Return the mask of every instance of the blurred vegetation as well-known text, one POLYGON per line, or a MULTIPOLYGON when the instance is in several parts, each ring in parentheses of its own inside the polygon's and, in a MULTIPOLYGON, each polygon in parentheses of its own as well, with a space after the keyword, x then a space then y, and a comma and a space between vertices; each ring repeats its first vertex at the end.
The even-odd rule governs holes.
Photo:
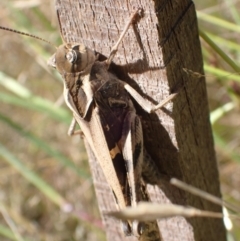
MULTIPOLYGON (((225 0, 217 1, 199 1, 195 1, 199 25, 199 32, 201 37, 202 51, 204 59, 204 67, 207 84, 210 114, 219 169, 220 175, 221 188, 224 200, 230 202, 239 206, 240 200, 240 192, 239 188, 240 184, 240 117, 239 109, 240 105, 240 69, 239 65, 240 55, 239 35, 240 29, 240 1, 225 0)), ((240 240, 240 222, 232 219, 232 223, 227 223, 228 231, 228 241, 240 240)))
MULTIPOLYGON (((1 138, 0 145, 0 183, 1 187, 0 196, 0 240, 44 240, 48 241, 91 240, 105 240, 104 233, 101 228, 101 222, 94 193, 86 153, 80 136, 68 137, 67 132, 72 116, 70 112, 65 106, 62 95, 63 87, 61 77, 47 66, 47 59, 55 52, 55 48, 41 41, 0 30, 1 41, 0 48, 1 57, 0 76, 0 100, 1 104, 0 117, 0 134, 1 138), (72 208, 71 214, 63 212, 72 208)), ((55 13, 54 2, 51 6, 48 1, 8 1, 0 1, 0 8, 1 25, 40 36, 57 45, 61 43, 56 19, 52 17, 55 13)))
MULTIPOLYGON (((79 136, 69 138, 66 134, 72 116, 63 103, 61 78, 47 67, 46 61, 55 50, 49 45, 39 41, 4 31, 0 31, 1 42, 0 47, 1 58, 0 75, 0 99, 1 103, 0 118, 0 171, 0 234, 1 240, 52 240, 56 241, 73 240, 105 240, 101 227, 99 215, 86 155, 82 141, 79 136), (71 214, 61 211, 73 208, 71 214)), ((203 1, 195 0, 198 14, 200 33, 202 37, 202 51, 204 57, 212 125, 213 129, 219 166, 222 191, 224 199, 236 204, 240 204, 240 122, 239 113, 240 81, 238 64, 240 57, 239 37, 240 27, 240 1, 221 0, 203 1)), ((0 1, 0 13, 1 25, 34 34, 46 39, 57 45, 61 42, 56 19, 54 6, 46 0, 38 1, 0 1)), ((233 227, 229 232, 229 240, 240 240, 240 223, 234 219, 233 227)), ((188 74, 197 74, 188 70, 188 74)))

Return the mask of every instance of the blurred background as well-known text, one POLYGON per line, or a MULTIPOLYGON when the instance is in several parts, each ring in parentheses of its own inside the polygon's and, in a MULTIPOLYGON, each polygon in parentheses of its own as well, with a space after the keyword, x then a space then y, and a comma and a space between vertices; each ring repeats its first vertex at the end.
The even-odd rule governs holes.
MULTIPOLYGON (((55 51, 54 47, 37 40, 0 30, 0 87, 0 188, 0 240, 42 240, 47 241, 92 240, 105 240, 91 179, 87 158, 82 141, 79 136, 67 137, 68 126, 71 121, 71 114, 65 106, 62 95, 62 82, 61 77, 47 66, 46 61, 55 51), (70 202, 74 207, 74 215, 61 211, 71 209, 70 202)), ((239 34, 240 30, 240 0, 195 0, 197 10, 205 68, 212 125, 219 168, 222 194, 225 200, 239 206, 240 198, 240 116, 239 110, 240 90, 240 69, 238 65, 240 58, 239 34)), ((0 21, 1 25, 36 35, 48 40, 56 45, 61 43, 53 1, 42 0, 6 1, 0 1, 0 21)), ((233 220, 229 225, 228 241, 240 240, 240 221, 233 220)), ((189 74, 194 74, 198 79, 198 74, 187 70, 189 74)))

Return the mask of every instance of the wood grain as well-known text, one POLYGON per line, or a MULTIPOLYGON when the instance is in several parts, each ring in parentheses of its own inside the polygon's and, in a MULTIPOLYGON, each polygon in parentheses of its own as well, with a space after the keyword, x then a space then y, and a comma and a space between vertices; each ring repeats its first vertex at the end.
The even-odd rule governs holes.
MULTIPOLYGON (((129 17, 135 8, 140 7, 144 9, 144 17, 132 28, 128 32, 114 60, 116 65, 113 69, 121 79, 127 82, 137 89, 143 96, 156 103, 164 99, 170 92, 180 88, 181 90, 179 95, 172 104, 168 104, 164 110, 158 110, 156 114, 148 115, 138 108, 138 113, 142 120, 144 132, 144 139, 146 148, 155 161, 163 177, 175 177, 215 195, 220 197, 219 178, 210 123, 205 80, 203 77, 197 78, 185 72, 184 68, 203 74, 203 65, 200 46, 195 9, 192 0, 110 0, 106 1, 96 0, 56 0, 56 8, 59 12, 63 35, 65 42, 80 42, 108 57, 112 46, 117 40, 129 17)), ((221 220, 194 218, 189 220, 179 217, 158 221, 161 236, 161 240, 167 241, 182 240, 226 240, 223 224, 221 220)), ((148 190, 151 200, 161 203, 169 202, 193 206, 200 209, 221 212, 221 208, 191 195, 179 191, 163 180, 161 188, 148 185, 148 190)), ((108 185, 100 167, 88 147, 87 149, 96 192, 101 213, 117 210, 112 192, 108 185)), ((108 240, 138 240, 133 237, 122 237, 120 222, 103 215, 103 218, 108 240)), ((144 236, 143 240, 153 240, 144 236)))

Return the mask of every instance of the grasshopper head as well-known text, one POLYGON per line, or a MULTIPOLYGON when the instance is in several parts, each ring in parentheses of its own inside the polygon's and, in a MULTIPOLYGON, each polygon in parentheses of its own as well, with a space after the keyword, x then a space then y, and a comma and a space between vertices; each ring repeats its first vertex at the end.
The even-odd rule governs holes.
POLYGON ((96 56, 94 52, 95 51, 93 51, 82 44, 64 44, 58 47, 56 52, 48 61, 48 65, 57 69, 61 74, 68 73, 87 72, 89 71, 96 60, 96 56))

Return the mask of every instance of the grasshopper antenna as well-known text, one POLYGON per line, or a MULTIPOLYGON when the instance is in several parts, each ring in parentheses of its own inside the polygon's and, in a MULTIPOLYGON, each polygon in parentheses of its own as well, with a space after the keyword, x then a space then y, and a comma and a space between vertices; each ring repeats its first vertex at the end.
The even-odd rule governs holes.
POLYGON ((66 40, 65 42, 63 35, 63 31, 60 19, 60 14, 58 9, 56 12, 57 13, 57 17, 59 25, 59 27, 61 38, 64 44, 65 43, 66 45, 66 40))
POLYGON ((41 41, 45 42, 56 48, 57 48, 55 45, 48 41, 44 39, 34 35, 27 33, 16 30, 9 28, 1 26, 0 25, 0 29, 7 31, 16 33, 22 35, 27 36, 32 38, 37 39, 41 41))

